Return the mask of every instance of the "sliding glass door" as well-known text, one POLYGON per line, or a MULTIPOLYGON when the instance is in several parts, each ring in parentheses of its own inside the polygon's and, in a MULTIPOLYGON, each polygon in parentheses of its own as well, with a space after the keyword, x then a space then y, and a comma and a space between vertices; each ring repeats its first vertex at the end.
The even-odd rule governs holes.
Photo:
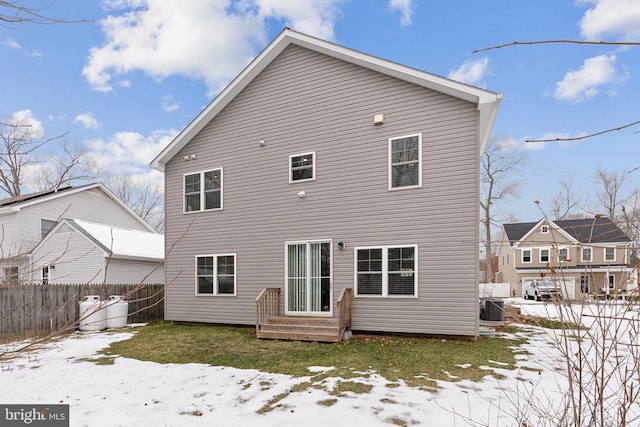
POLYGON ((331 242, 297 242, 286 244, 286 265, 287 279, 285 296, 286 300, 286 310, 288 314, 329 314, 331 310, 331 242))

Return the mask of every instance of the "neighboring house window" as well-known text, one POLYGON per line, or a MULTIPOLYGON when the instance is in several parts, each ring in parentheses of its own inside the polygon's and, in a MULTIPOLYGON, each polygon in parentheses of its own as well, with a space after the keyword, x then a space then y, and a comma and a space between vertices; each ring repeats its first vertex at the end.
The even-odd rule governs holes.
POLYGON ((42 283, 46 285, 47 284, 49 284, 50 276, 50 271, 49 266, 46 266, 42 268, 42 283))
POLYGON ((582 262, 591 262, 592 260, 592 249, 590 248, 582 248, 581 254, 581 258, 582 262))
POLYGON ((584 293, 589 293, 590 281, 590 275, 581 275, 580 278, 580 284, 581 292, 584 293))
POLYGON ((549 262, 549 256, 550 250, 548 249, 540 249, 540 262, 549 262))
POLYGON ((547 225, 542 225, 541 228, 541 234, 548 234, 549 232, 549 226, 547 225))
POLYGON ((45 219, 41 219, 41 239, 45 237, 48 233, 57 223, 56 221, 49 220, 45 219))
POLYGON ((529 249, 523 249, 522 252, 522 262, 525 263, 531 263, 531 250, 529 249))
POLYGON ((223 255, 218 255, 196 256, 196 295, 236 295, 236 254, 225 254, 223 255))
POLYGON ((398 246, 367 248, 356 248, 356 294, 362 296, 417 296, 417 245, 410 246, 398 246))
POLYGON ((559 249, 558 256, 559 254, 559 261, 564 262, 562 261, 566 261, 569 259, 568 254, 568 248, 561 248, 563 249, 559 249))
POLYGON ((4 276, 5 284, 10 285, 17 285, 19 280, 19 271, 17 266, 12 266, 14 267, 6 267, 4 270, 4 276))
POLYGON ((615 248, 605 248, 604 251, 604 257, 605 261, 615 261, 615 248))
POLYGON ((184 175, 184 212, 190 212, 219 209, 222 209, 223 203, 223 169, 218 169, 191 174, 184 175))
POLYGON ((315 180, 316 174, 315 170, 316 166, 315 157, 315 152, 308 153, 289 156, 289 182, 315 180))
POLYGON ((422 139, 421 134, 416 134, 403 137, 389 139, 389 189, 409 188, 422 187, 422 139))
POLYGON ((608 277, 608 281, 609 289, 614 289, 615 287, 615 275, 611 274, 609 274, 608 277))

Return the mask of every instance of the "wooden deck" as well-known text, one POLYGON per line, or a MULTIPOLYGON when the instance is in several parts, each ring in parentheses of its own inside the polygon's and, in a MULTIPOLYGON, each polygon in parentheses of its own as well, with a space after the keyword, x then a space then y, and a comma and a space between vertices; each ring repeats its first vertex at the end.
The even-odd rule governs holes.
POLYGON ((265 339, 291 340, 335 343, 341 341, 343 334, 351 325, 351 319, 352 289, 346 289, 341 293, 337 306, 337 316, 332 318, 311 316, 285 316, 281 314, 280 288, 268 288, 263 290, 256 300, 256 333, 258 338, 265 339))

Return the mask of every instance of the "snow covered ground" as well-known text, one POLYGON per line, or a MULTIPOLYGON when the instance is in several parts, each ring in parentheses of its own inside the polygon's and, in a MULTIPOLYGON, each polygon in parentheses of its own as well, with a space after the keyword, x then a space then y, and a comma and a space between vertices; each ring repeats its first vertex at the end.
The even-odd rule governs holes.
MULTIPOLYGON (((362 372, 359 377, 347 379, 329 378, 314 380, 314 376, 331 370, 331 367, 310 367, 308 377, 301 378, 199 364, 161 364, 117 357, 112 365, 98 365, 90 359, 100 357, 96 353, 113 342, 129 338, 136 328, 118 332, 77 332, 40 352, 28 354, 6 365, 0 373, 0 404, 70 404, 70 426, 328 426, 359 425, 365 426, 392 425, 462 426, 469 425, 515 425, 512 413, 527 406, 523 400, 530 393, 552 402, 562 395, 562 376, 557 372, 558 352, 543 334, 528 334, 530 342, 522 347, 531 354, 517 355, 519 370, 502 369, 499 361, 487 361, 487 365, 506 377, 498 381, 490 376, 479 382, 439 382, 441 389, 435 393, 389 382, 374 372, 362 372), (330 394, 338 380, 359 382, 373 386, 368 393, 345 392, 341 397, 330 394), (275 400, 271 410, 263 413, 257 412, 275 400), (311 387, 295 387, 305 382, 318 383, 311 387)), ((554 317, 555 312, 548 313, 544 303, 518 301, 525 313, 554 317)))

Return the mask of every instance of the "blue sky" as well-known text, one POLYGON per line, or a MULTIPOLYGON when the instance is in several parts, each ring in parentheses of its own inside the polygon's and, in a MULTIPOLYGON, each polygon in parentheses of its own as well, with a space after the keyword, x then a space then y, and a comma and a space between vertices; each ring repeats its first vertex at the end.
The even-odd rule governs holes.
MULTIPOLYGON (((16 115, 30 121, 47 137, 69 132, 67 140, 84 143, 98 164, 115 174, 131 175, 138 180, 162 180, 162 176, 146 166, 170 139, 195 117, 230 80, 286 26, 379 57, 505 94, 493 131, 496 136, 511 140, 512 149, 526 151, 529 161, 518 176, 523 183, 519 198, 500 208, 505 213, 512 213, 521 221, 536 221, 541 215, 533 200, 540 200, 543 209, 548 209, 562 179, 569 177, 586 208, 595 204, 592 176, 596 168, 628 171, 640 165, 640 125, 579 142, 535 144, 523 142, 527 139, 577 137, 640 121, 640 47, 598 46, 560 44, 510 47, 473 54, 474 50, 510 42, 555 39, 624 41, 640 41, 640 2, 636 0, 543 0, 531 1, 495 0, 431 0, 112 0, 96 1, 58 0, 43 12, 49 16, 93 22, 49 25, 21 24, 0 26, 0 91, 3 95, 0 116, 5 119, 16 115)), ((640 186, 639 171, 627 175, 627 190, 640 186)), ((50 5, 49 1, 33 1, 30 5, 50 5)))

